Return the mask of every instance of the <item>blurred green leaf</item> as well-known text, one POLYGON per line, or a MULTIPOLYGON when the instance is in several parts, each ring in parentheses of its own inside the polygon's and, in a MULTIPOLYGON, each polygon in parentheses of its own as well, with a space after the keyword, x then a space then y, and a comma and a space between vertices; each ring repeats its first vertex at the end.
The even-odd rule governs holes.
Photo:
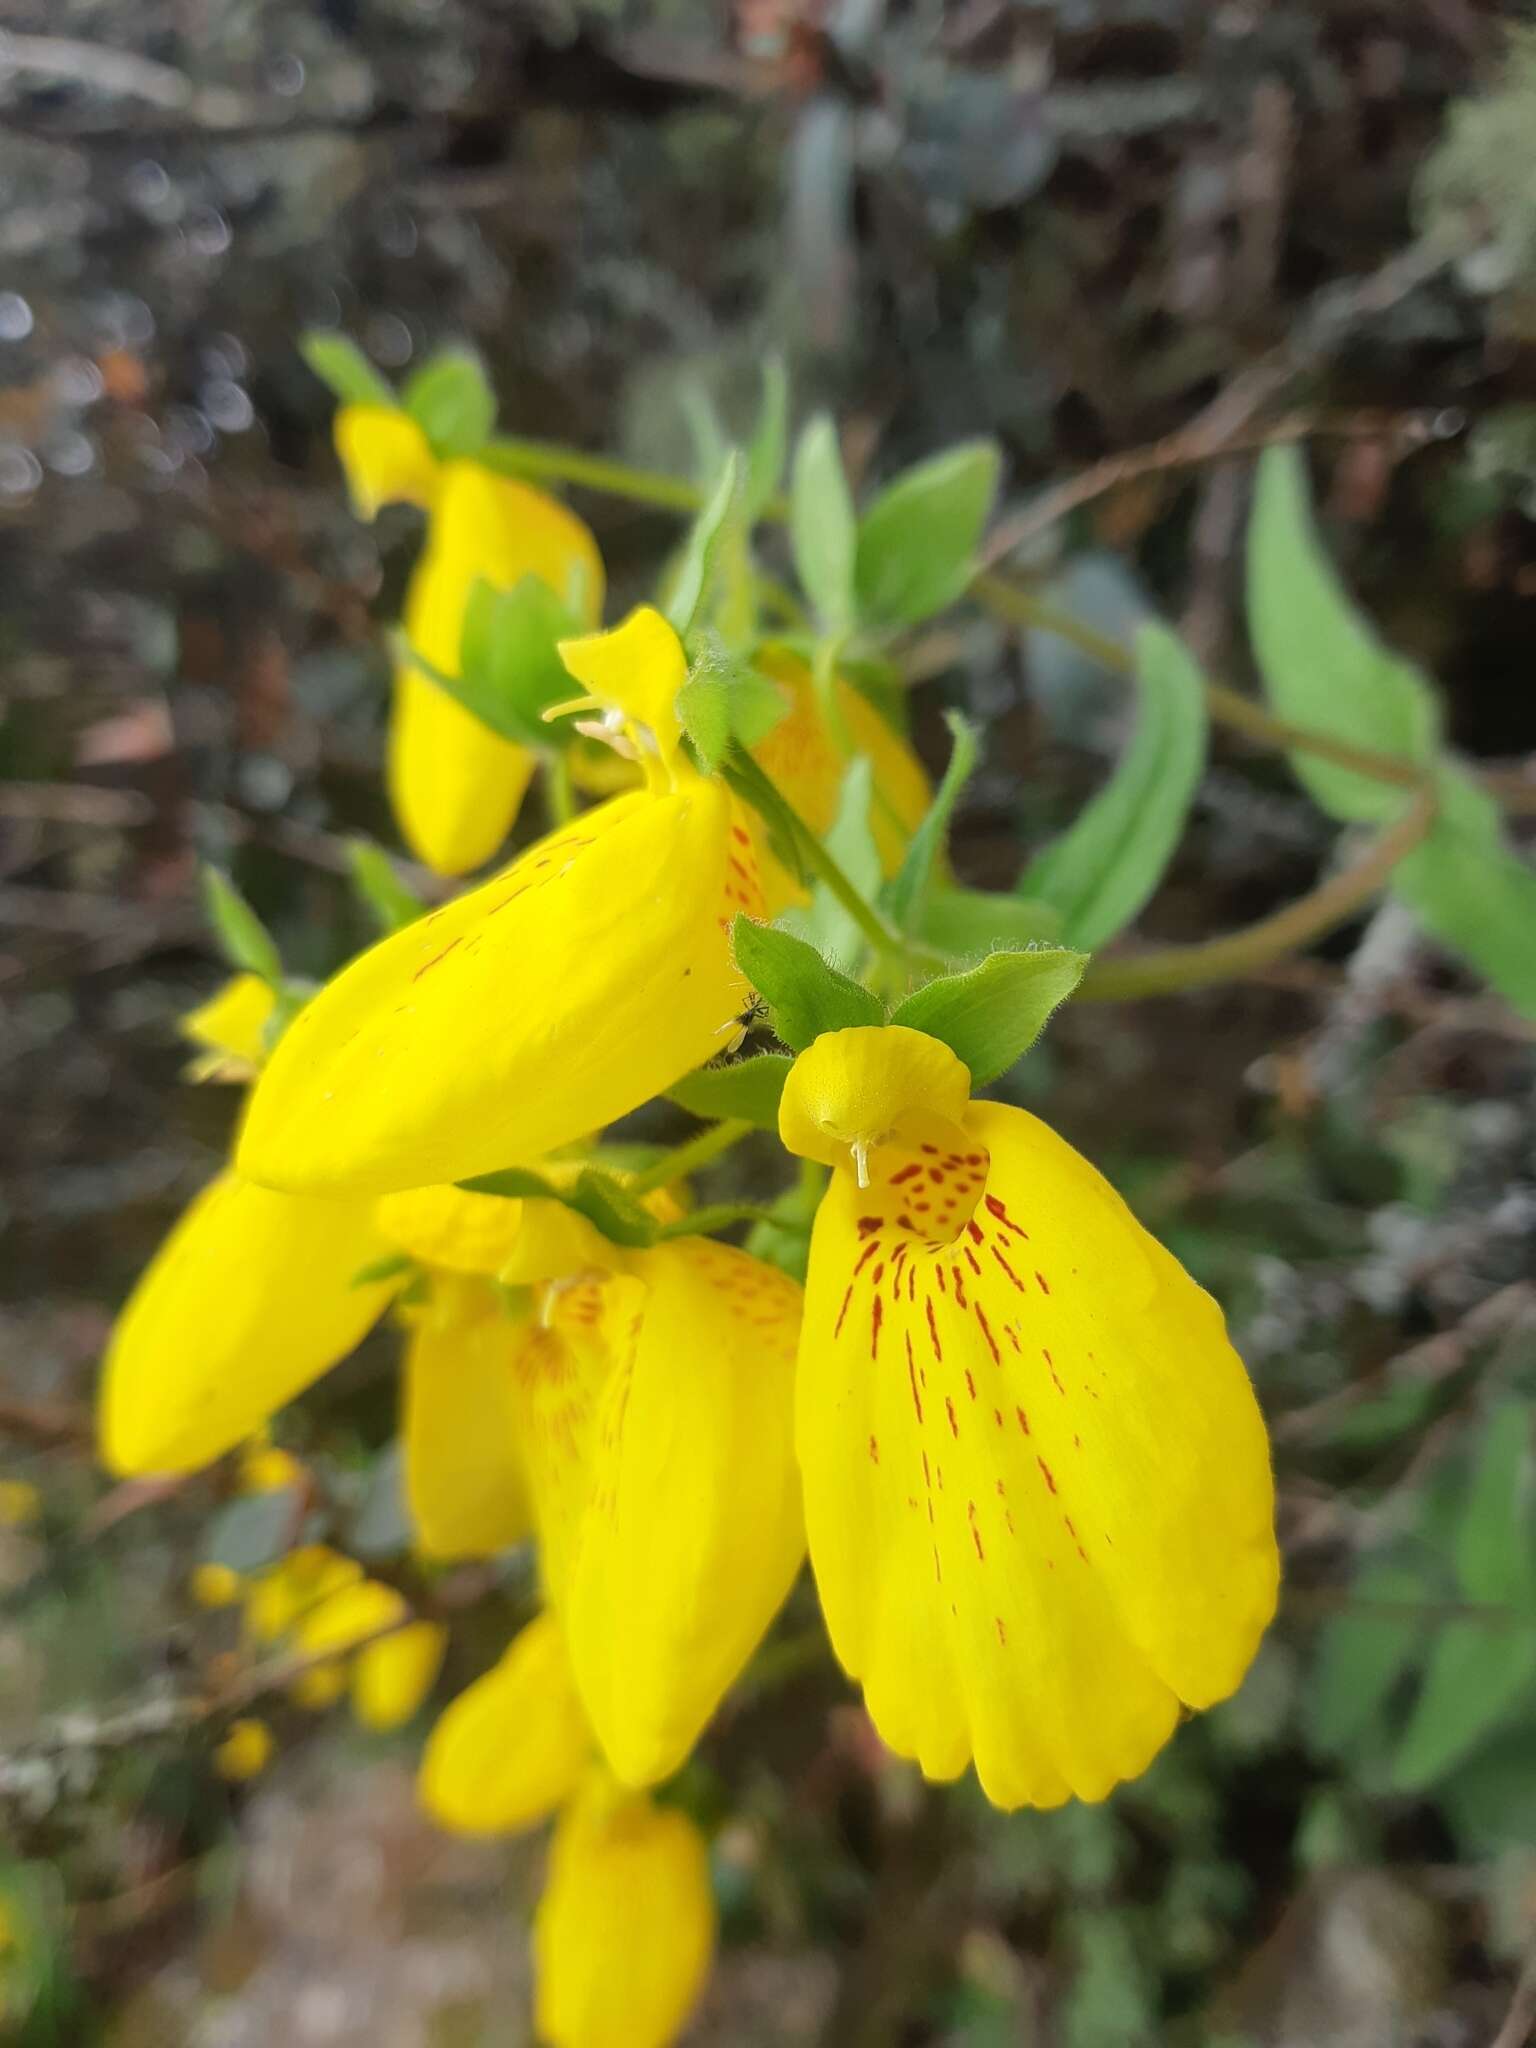
POLYGON ((567 744, 573 732, 567 721, 545 722, 542 713, 578 693, 560 657, 557 643, 580 629, 564 603, 540 578, 529 573, 510 589, 500 589, 481 578, 473 584, 465 610, 457 678, 430 671, 430 678, 500 736, 545 751, 567 744))
POLYGON ((1512 1400, 1501 1403, 1487 1419, 1481 1436, 1464 1515, 1457 1536, 1455 1564, 1460 1587, 1468 1599, 1479 1603, 1510 1604, 1527 1610, 1536 1604, 1536 1519, 1533 1515, 1532 1408, 1529 1403, 1512 1400))
POLYGON ((975 768, 979 750, 978 731, 959 714, 950 710, 944 716, 951 735, 950 759, 928 810, 910 840, 901 867, 888 886, 884 906, 900 930, 910 931, 921 918, 935 869, 945 847, 950 821, 959 797, 975 768))
POLYGON ((1434 773, 1439 813, 1426 839, 1397 863, 1391 888, 1435 939, 1470 962, 1495 990, 1527 1017, 1536 1017, 1536 871, 1509 846, 1499 805, 1456 761, 1444 759, 1434 773))
POLYGON ((482 447, 494 429, 498 405, 478 359, 466 349, 446 349, 434 354, 408 381, 402 393, 402 403, 421 428, 436 454, 443 459, 472 455, 482 447))
POLYGON ((1020 949, 1038 942, 1053 943, 1061 937, 1061 917, 1054 908, 1036 899, 1024 899, 1013 894, 948 887, 931 887, 919 911, 916 935, 954 960, 973 958, 1001 946, 1020 949))
POLYGON ((572 1186, 560 1186, 530 1168, 509 1168, 456 1183, 467 1191, 513 1199, 539 1199, 555 1201, 585 1217, 610 1241, 629 1247, 644 1247, 656 1242, 657 1223, 636 1197, 630 1196, 620 1183, 609 1176, 589 1167, 583 1169, 572 1186))
POLYGON ((1161 626, 1146 625, 1134 640, 1140 707, 1135 731, 1111 778, 1062 836, 1029 861, 1016 884, 1018 895, 1050 904, 1061 916, 1061 936, 1068 944, 1091 951, 1105 944, 1129 924, 1155 890, 1175 850, 1205 764, 1208 730, 1203 684, 1198 668, 1177 637, 1161 626))
POLYGON ((696 636, 691 671, 677 697, 677 711, 705 770, 717 769, 733 743, 749 751, 789 713, 789 703, 783 691, 767 676, 730 653, 709 633, 696 636))
POLYGON ((865 625, 893 627, 913 625, 944 609, 963 593, 973 574, 975 557, 995 496, 1000 466, 999 450, 990 440, 958 445, 905 471, 877 496, 858 525, 854 571, 858 616, 865 625))
POLYGON ((310 369, 342 403, 379 406, 395 409, 398 403, 394 390, 357 346, 345 336, 328 331, 310 330, 299 339, 299 352, 310 369))
POLYGON ((255 974, 281 995, 283 988, 283 969, 277 947, 256 914, 228 877, 212 866, 204 865, 200 873, 205 908, 226 961, 235 969, 255 974))
POLYGON ((1464 1854, 1483 1857, 1511 1848, 1528 1854, 1536 1836, 1536 1773, 1530 1766, 1536 1750, 1536 1720, 1528 1718, 1512 1723, 1479 1748, 1436 1787, 1437 1802, 1460 1840, 1464 1854))
POLYGON ((777 1130, 779 1099, 793 1062, 787 1054, 760 1053, 725 1064, 698 1069, 666 1091, 670 1099, 700 1118, 744 1120, 764 1129, 777 1130))
POLYGON ((907 997, 891 1014, 890 1023, 925 1032, 949 1045, 971 1072, 973 1086, 981 1089, 1012 1066, 1034 1042, 1055 1009, 1073 993, 1087 964, 1087 955, 1060 948, 1041 948, 1019 952, 996 952, 969 972, 937 978, 907 997))
POLYGON ((781 929, 757 924, 739 915, 732 928, 736 963, 767 1004, 775 1033, 791 1050, 800 1051, 822 1033, 852 1027, 884 1023, 885 1009, 875 996, 832 966, 808 943, 781 929))
POLYGON ((303 1510, 302 1488, 293 1486, 236 1497, 215 1514, 204 1533, 203 1560, 246 1575, 273 1563, 292 1547, 300 1532, 303 1510))
POLYGON ((350 1551, 366 1561, 404 1555, 411 1547, 414 1532, 405 1490, 403 1445, 397 1437, 374 1459, 365 1484, 348 1526, 347 1543, 350 1551))
POLYGON ((743 468, 740 456, 733 450, 727 454, 710 495, 693 522, 673 574, 664 610, 680 637, 690 631, 706 597, 725 530, 734 513, 738 513, 743 468))
MULTIPOLYGON (((1270 704, 1280 718, 1347 744, 1428 765, 1440 737, 1436 698, 1414 666, 1385 647, 1345 591, 1326 553, 1314 520, 1304 458, 1295 447, 1271 447, 1262 455, 1247 537, 1247 598, 1250 633, 1270 704)), ((1290 755, 1293 770, 1324 811, 1343 820, 1377 822, 1397 816, 1406 802, 1403 788, 1334 764, 1300 748, 1290 755)))
POLYGON ((1320 1631, 1311 1678, 1304 1696, 1309 1736, 1320 1749, 1349 1751, 1377 1720, 1397 1684, 1424 1646, 1424 1628, 1415 1609, 1425 1601, 1424 1577, 1400 1563, 1386 1560, 1370 1564, 1358 1575, 1350 1590, 1351 1606, 1329 1619, 1320 1631))
POLYGON ((757 520, 778 489, 785 462, 788 422, 788 377, 782 358, 770 357, 762 366, 762 387, 758 416, 748 449, 743 499, 745 516, 749 524, 757 520))
POLYGON ((383 935, 402 929, 423 913, 425 905, 402 881, 387 854, 373 842, 361 837, 352 837, 346 844, 349 872, 355 888, 383 935))
POLYGON ((792 468, 790 502, 790 537, 799 582, 823 624, 837 633, 846 629, 853 621, 856 532, 855 515, 835 428, 829 416, 821 413, 808 423, 797 441, 792 468))
POLYGON ((1536 1630, 1527 1619, 1508 1620, 1494 1615, 1455 1618, 1441 1624, 1433 1639, 1420 1692, 1394 1756, 1391 1771, 1392 1784, 1402 1792, 1422 1792, 1442 1778, 1523 1703, 1530 1704, 1536 1683, 1536 1630))

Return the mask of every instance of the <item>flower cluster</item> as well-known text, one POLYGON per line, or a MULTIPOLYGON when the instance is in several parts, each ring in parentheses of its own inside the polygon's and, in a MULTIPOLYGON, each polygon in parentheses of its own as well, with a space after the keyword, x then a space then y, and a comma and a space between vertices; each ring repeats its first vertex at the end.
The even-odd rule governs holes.
MULTIPOLYGON (((388 1315, 404 1331, 401 1442, 414 1549, 425 1564, 496 1555, 531 1541, 538 1559, 539 1607, 494 1667, 447 1707, 425 1747, 422 1798, 444 1826, 496 1832, 555 1817, 535 1940, 539 2029, 562 2048, 657 2048, 681 2027, 707 1968, 714 1933, 707 1850, 699 1827, 666 1791, 765 1636, 809 1553, 831 1645, 894 1753, 935 1780, 972 1766, 999 1806, 1099 1799, 1144 1769, 1188 1708, 1226 1697, 1239 1683, 1274 1606, 1278 1571, 1266 1435, 1242 1365, 1210 1300, 1111 1188, 1046 1124, 1005 1102, 977 1099, 1069 989, 1077 955, 977 948, 988 957, 960 975, 886 912, 932 864, 945 812, 898 728, 863 687, 841 639, 720 635, 646 604, 597 631, 605 578, 589 532, 568 510, 472 456, 436 455, 419 424, 380 403, 342 410, 336 429, 358 510, 403 498, 426 509, 427 539, 408 594, 390 740, 390 789, 405 840, 431 868, 456 876, 493 857, 540 759, 565 760, 560 720, 610 750, 618 791, 558 822, 490 876, 387 935, 313 993, 247 973, 189 1020, 202 1073, 249 1087, 234 1159, 190 1207, 120 1316, 104 1372, 101 1448, 119 1474, 186 1473, 242 1445, 388 1315), (534 578, 573 628, 557 640, 567 702, 544 690, 549 755, 493 729, 471 706, 469 615, 534 578), (741 1247, 740 1211, 693 1206, 685 1169, 709 1144, 645 1161, 605 1140, 610 1125, 675 1090, 720 1147, 752 1124, 800 1162, 798 1186, 741 1247), (826 849, 861 798, 868 871, 855 888, 826 849), (836 917, 857 911, 843 973, 822 956, 836 917), (785 1048, 737 1054, 746 1033, 773 1029, 785 1048), (807 1252, 784 1219, 814 1210, 807 1252)), ((431 1688, 443 1648, 438 1618, 324 1546, 303 1544, 239 1586, 246 1629, 311 1658, 310 1699, 350 1684, 357 1713, 377 1727, 409 1716, 431 1688)), ((220 1766, 233 1777, 264 1763, 268 1738, 243 1720, 227 1733, 220 1766)))

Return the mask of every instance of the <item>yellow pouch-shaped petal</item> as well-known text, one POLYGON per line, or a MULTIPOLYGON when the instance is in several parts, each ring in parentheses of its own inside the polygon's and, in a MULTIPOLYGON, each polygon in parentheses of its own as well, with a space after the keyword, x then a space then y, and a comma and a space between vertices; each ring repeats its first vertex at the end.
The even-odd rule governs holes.
MULTIPOLYGON (((403 624, 409 647, 441 674, 458 675, 465 611, 477 580, 508 590, 529 574, 544 582, 584 620, 596 620, 602 604, 602 564, 588 528, 552 497, 464 460, 444 465, 425 552, 412 578, 403 624)), ((500 737, 408 661, 397 673, 386 770, 392 803, 405 838, 418 857, 442 874, 461 874, 491 858, 508 833, 535 765, 532 752, 500 737)))
MULTIPOLYGON (((440 1270, 499 1277, 509 1285, 529 1285, 623 1264, 625 1255, 579 1213, 554 1200, 488 1196, 447 1184, 404 1191, 384 1197, 376 1210, 379 1227, 388 1240, 423 1263, 440 1270)), ((582 1161, 543 1162, 540 1176, 558 1187, 576 1180, 582 1161)), ((657 1196, 647 1198, 647 1207, 657 1208, 657 1196)))
POLYGON ((226 1169, 186 1209, 137 1284, 114 1329, 105 1362, 100 1411, 100 1449, 104 1463, 119 1475, 191 1471, 232 1448, 353 1348, 379 1315, 389 1295, 389 1285, 352 1285, 355 1273, 387 1252, 366 1203, 274 1194, 226 1169))
MULTIPOLYGON (((926 813, 933 793, 926 770, 906 739, 891 726, 862 692, 841 677, 834 679, 834 720, 823 710, 808 665, 787 650, 770 646, 760 651, 756 665, 781 686, 789 705, 788 713, 752 750, 754 758, 818 837, 833 825, 851 753, 868 757, 872 772, 871 829, 886 877, 897 872, 913 832, 926 813)), ((806 892, 765 846, 760 851, 764 894, 770 918, 791 903, 804 901, 806 892)))
POLYGON ((792 1447, 792 1380, 801 1301, 799 1288, 776 1269, 730 1247, 691 1237, 658 1247, 635 1262, 636 1279, 606 1288, 603 1334, 612 1358, 590 1433, 586 1492, 562 1582, 551 1587, 588 1717, 614 1773, 631 1785, 658 1782, 678 1768, 757 1645, 789 1589, 803 1554, 803 1524, 792 1447))
POLYGON ((727 865, 732 841, 727 792, 712 782, 692 777, 668 795, 619 797, 535 845, 493 880, 375 945, 311 1000, 282 1037, 252 1095, 241 1143, 241 1170, 273 1186, 382 1192, 460 1179, 541 1157, 637 1107, 712 1055, 748 996, 727 942, 728 919, 746 891, 727 865))
POLYGON ((676 699, 687 678, 687 658, 676 630, 654 607, 640 606, 613 630, 560 642, 559 653, 572 676, 587 687, 595 706, 621 717, 643 747, 652 748, 661 768, 669 773, 681 746, 682 725, 676 709, 676 699))
POLYGON ((814 1228, 797 1386, 797 1435, 811 1556, 833 1644, 887 1744, 937 1778, 956 1776, 973 1757, 986 1795, 1003 1807, 1098 1798, 1149 1763, 1186 1705, 1205 1706, 1236 1689, 1274 1608, 1278 1573, 1270 1468, 1262 1418, 1217 1308, 1080 1155, 1025 1111, 979 1102, 952 1122, 915 1108, 869 1151, 866 1189, 845 1163, 835 1171, 814 1228))
POLYGON ((417 1544, 424 1557, 440 1560, 490 1556, 524 1539, 530 1531, 530 1507, 516 1440, 514 1372, 517 1353, 528 1336, 528 1320, 514 1318, 492 1288, 483 1281, 439 1274, 433 1277, 429 1304, 414 1317, 405 1355, 402 1433, 407 1500, 417 1544))
POLYGON ((425 1746, 418 1790, 424 1807, 441 1826, 462 1834, 496 1834, 532 1827, 550 1815, 574 1792, 592 1757, 592 1743, 574 1687, 558 1624, 545 1614, 520 1631, 496 1666, 459 1695, 438 1719, 425 1746))
POLYGON ((406 502, 426 508, 436 495, 441 471, 425 435, 413 417, 401 407, 350 403, 338 409, 333 424, 334 441, 357 516, 370 522, 385 503, 406 502))
POLYGON ((681 1813, 615 1790, 598 1779, 563 1814, 552 1843, 546 1886, 533 1926, 537 1987, 535 2023, 540 2039, 558 2048, 665 2048, 683 2027, 706 1977, 714 1942, 715 1916, 706 1845, 693 1824, 681 1813))

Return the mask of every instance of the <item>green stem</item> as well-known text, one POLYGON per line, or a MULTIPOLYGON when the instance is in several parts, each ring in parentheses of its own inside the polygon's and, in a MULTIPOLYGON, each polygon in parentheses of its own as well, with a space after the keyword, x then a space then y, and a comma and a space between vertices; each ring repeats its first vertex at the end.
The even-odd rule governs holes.
POLYGON ((664 509, 685 512, 698 511, 706 494, 691 482, 665 473, 646 470, 559 444, 500 435, 488 442, 475 458, 489 468, 515 476, 565 482, 664 509))
POLYGON ((1181 991, 1252 973, 1318 939, 1351 917, 1385 886, 1398 862, 1423 841, 1435 821, 1436 807, 1433 792, 1424 789, 1390 828, 1382 832, 1358 863, 1331 878, 1310 893, 1257 923, 1210 941, 1119 958, 1093 960, 1077 993, 1088 1000, 1120 1000, 1181 991))
POLYGON ((745 1120, 729 1119, 716 1124, 667 1152, 627 1183, 625 1192, 636 1196, 672 1184, 724 1154, 752 1132, 755 1126, 745 1120))
POLYGON ((569 752, 562 750, 544 753, 542 763, 545 796, 551 825, 555 830, 569 824, 576 815, 576 803, 569 752))

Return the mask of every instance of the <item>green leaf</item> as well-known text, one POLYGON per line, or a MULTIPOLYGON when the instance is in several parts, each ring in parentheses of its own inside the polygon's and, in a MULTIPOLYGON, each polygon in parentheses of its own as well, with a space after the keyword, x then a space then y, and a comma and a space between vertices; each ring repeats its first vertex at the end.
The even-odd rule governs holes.
POLYGON ((1529 1766, 1536 1747, 1536 1725, 1526 1719, 1511 1723, 1436 1787, 1436 1802, 1460 1840, 1465 1857, 1491 1858, 1506 1850, 1517 1850, 1526 1858, 1536 1835, 1536 1775, 1529 1766))
POLYGON ((757 924, 739 914, 733 925, 733 945, 738 966, 769 1007, 773 1027, 781 1042, 798 1052, 823 1033, 856 1026, 877 1025, 885 1021, 884 1008, 873 994, 832 967, 811 945, 780 929, 757 924))
POLYGON ((1114 773, 1061 837, 1037 854, 1018 878, 1018 894, 1048 903, 1060 913, 1062 937, 1070 944, 1092 951, 1105 944, 1131 922, 1155 890, 1175 850, 1205 764, 1208 730, 1203 683, 1198 669, 1178 638, 1162 626, 1141 627, 1134 642, 1139 703, 1137 725, 1114 773))
POLYGON ((612 1178, 590 1167, 583 1169, 572 1186, 562 1188, 531 1169, 510 1168, 457 1183, 467 1191, 510 1198, 552 1200, 583 1215, 608 1240, 628 1247, 647 1246, 656 1241, 657 1224, 643 1205, 612 1178))
POLYGON ((704 482, 717 477, 729 450, 729 440, 712 394, 697 376, 690 376, 680 385, 678 397, 693 447, 693 474, 704 482))
POLYGON ((447 349, 434 354, 408 381, 402 394, 403 404, 422 429, 435 453, 444 459, 476 453, 493 432, 498 405, 478 359, 466 349, 447 349))
POLYGON ((1399 1563, 1380 1561, 1362 1570, 1350 1590, 1359 1607, 1331 1616, 1319 1633, 1316 1661, 1305 1697, 1309 1737, 1318 1748, 1339 1753, 1353 1748, 1371 1729, 1396 1686, 1424 1646, 1424 1627, 1414 1612, 1371 1611, 1413 1607, 1425 1599, 1423 1576, 1399 1563))
MULTIPOLYGON (((1247 547, 1247 603, 1251 638, 1271 706, 1280 718, 1347 744, 1428 764, 1438 743, 1439 721, 1436 699, 1415 667, 1384 646, 1342 586, 1322 544, 1313 516, 1304 458, 1295 447, 1271 447, 1261 458, 1247 547)), ((1339 820, 1378 822, 1398 815, 1405 803, 1404 789, 1329 762, 1299 748, 1290 755, 1293 770, 1321 807, 1339 820)))
POLYGON ((1393 1759, 1391 1777, 1396 1790, 1421 1792, 1442 1778, 1530 1696, 1536 1677, 1536 1630, 1526 1618, 1506 1622, 1493 1615, 1486 1619, 1469 1617, 1453 1619, 1440 1626, 1429 1655, 1423 1685, 1393 1759))
POLYGON ((944 713, 952 741, 950 757, 942 779, 925 816, 913 834, 900 868, 885 892, 885 909, 901 931, 912 931, 921 917, 936 862, 945 846, 950 820, 961 792, 974 771, 980 746, 976 729, 956 711, 944 713))
POLYGON ((656 1241, 658 1225, 647 1209, 618 1182, 592 1168, 584 1168, 567 1198, 568 1205, 582 1214, 610 1241, 630 1247, 645 1247, 656 1241))
POLYGON ((718 768, 732 744, 750 750, 789 713, 789 702, 784 692, 768 677, 730 653, 712 633, 693 635, 691 671, 676 700, 678 714, 704 768, 710 772, 718 768))
POLYGON ((705 1120, 741 1120, 769 1130, 777 1129, 780 1096, 793 1061, 783 1053, 760 1053, 731 1063, 700 1068, 667 1090, 668 1098, 705 1120))
POLYGON ((707 595, 716 560, 733 513, 738 511, 743 462, 734 449, 727 456, 713 491, 694 521, 681 552, 666 601, 666 615, 680 636, 690 631, 707 595))
POLYGON ((363 1265, 352 1274, 348 1284, 353 1289, 374 1285, 400 1277, 412 1271, 417 1262, 408 1253, 400 1252, 384 1255, 363 1265))
POLYGON ((777 491, 784 466, 787 443, 788 409, 788 379, 783 360, 772 356, 762 366, 762 388, 758 417, 747 453, 743 501, 744 515, 749 525, 759 519, 777 491))
POLYGON ((406 927, 424 912, 425 905, 399 877, 391 860, 380 847, 365 838, 353 837, 347 841, 346 850, 351 881, 384 936, 406 927))
POLYGON ((465 608, 460 651, 460 674, 454 677, 429 668, 412 654, 432 680, 502 737, 545 751, 567 744, 572 730, 559 722, 545 723, 542 711, 571 698, 576 688, 558 653, 558 642, 581 629, 563 602, 540 578, 528 573, 509 591, 477 578, 465 608))
POLYGON ((1533 1515, 1532 1408, 1529 1403, 1510 1399, 1496 1408, 1484 1427, 1465 1511, 1457 1535, 1455 1563, 1461 1591, 1471 1601, 1529 1607, 1536 1588, 1536 1519, 1533 1515))
POLYGON ((1062 921, 1057 910, 1043 903, 1009 894, 958 888, 930 888, 926 902, 921 904, 915 934, 927 944, 940 948, 951 960, 972 960, 999 947, 1018 950, 1037 943, 1054 943, 1060 938, 1062 921))
POLYGON ((281 995, 283 987, 283 969, 277 947, 258 917, 228 877, 212 866, 205 865, 200 872, 205 909, 223 954, 233 968, 255 974, 281 995))
POLYGON ((406 1494, 403 1443, 396 1437, 374 1459, 361 1495, 348 1524, 346 1543, 349 1553, 368 1561, 399 1556, 410 1549, 415 1531, 406 1494))
POLYGON ((1073 993, 1087 964, 1087 955, 1062 948, 1040 948, 1022 952, 996 952, 969 972, 937 978, 907 997, 893 1012, 889 1022, 923 1032, 946 1043, 970 1070, 974 1087, 981 1088, 1009 1069, 1034 1043, 1053 1011, 1073 993))
MULTIPOLYGON (((837 815, 824 837, 824 845, 862 898, 872 900, 879 887, 882 863, 872 829, 873 771, 869 758, 860 755, 849 765, 842 782, 837 815)), ((780 928, 793 932, 829 957, 849 965, 858 964, 867 942, 855 919, 824 883, 818 881, 813 887, 809 905, 785 912, 780 928)))
POLYGON ((1392 889, 1436 940, 1467 961, 1508 1001, 1526 1017, 1536 1017, 1536 873, 1507 842, 1501 813, 1496 802, 1456 761, 1444 758, 1434 773, 1439 813, 1426 838, 1400 861, 1393 873, 1392 889))
POLYGON ((313 373, 344 403, 396 408, 398 402, 393 388, 375 369, 360 349, 346 337, 329 331, 310 330, 301 337, 298 345, 301 356, 313 373))
POLYGON ((297 1485, 237 1497, 215 1513, 204 1534, 203 1560, 245 1574, 271 1564, 293 1546, 302 1520, 302 1490, 297 1485))
POLYGON ((798 578, 817 615, 828 628, 840 632, 850 626, 854 617, 856 530, 855 515, 835 428, 829 416, 821 413, 806 425, 797 442, 792 467, 790 501, 790 537, 798 578))
POLYGON ((990 440, 958 445, 907 470, 877 496, 857 528, 855 575, 858 617, 865 624, 890 627, 914 624, 944 609, 962 594, 974 574, 974 558, 991 511, 1000 469, 999 450, 990 440))

